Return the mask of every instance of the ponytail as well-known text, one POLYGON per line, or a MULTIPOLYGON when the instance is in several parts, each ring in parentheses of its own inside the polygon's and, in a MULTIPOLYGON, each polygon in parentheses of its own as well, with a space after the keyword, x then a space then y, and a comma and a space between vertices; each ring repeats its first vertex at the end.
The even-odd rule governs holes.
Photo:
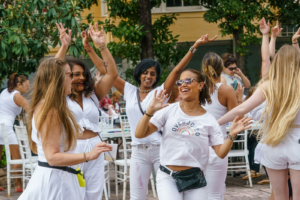
POLYGON ((23 84, 23 81, 24 83, 27 79, 28 81, 28 78, 26 76, 17 74, 18 73, 15 73, 11 74, 11 75, 7 83, 8 92, 11 93, 16 88, 18 83, 23 84))

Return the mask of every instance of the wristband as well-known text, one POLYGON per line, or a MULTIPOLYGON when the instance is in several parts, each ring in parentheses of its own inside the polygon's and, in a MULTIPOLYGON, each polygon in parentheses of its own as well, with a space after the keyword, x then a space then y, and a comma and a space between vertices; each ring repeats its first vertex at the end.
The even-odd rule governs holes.
POLYGON ((149 117, 153 117, 153 115, 150 115, 145 112, 144 114, 149 117))
POLYGON ((228 133, 227 138, 228 138, 233 141, 235 140, 235 138, 229 134, 228 133))
POLYGON ((100 44, 102 45, 98 46, 99 50, 102 51, 106 49, 107 48, 106 44, 100 44))
POLYGON ((88 162, 87 156, 85 151, 84 153, 84 156, 86 161, 84 162, 88 162))

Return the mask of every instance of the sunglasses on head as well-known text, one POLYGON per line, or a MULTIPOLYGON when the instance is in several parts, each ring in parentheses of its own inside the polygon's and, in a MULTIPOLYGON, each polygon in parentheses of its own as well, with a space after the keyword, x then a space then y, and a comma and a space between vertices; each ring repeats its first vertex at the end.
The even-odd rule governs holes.
POLYGON ((231 71, 236 70, 237 70, 237 67, 229 67, 228 69, 231 71))
POLYGON ((187 78, 184 80, 177 80, 175 83, 175 85, 179 87, 180 86, 184 83, 187 85, 190 85, 194 80, 194 78, 187 78))

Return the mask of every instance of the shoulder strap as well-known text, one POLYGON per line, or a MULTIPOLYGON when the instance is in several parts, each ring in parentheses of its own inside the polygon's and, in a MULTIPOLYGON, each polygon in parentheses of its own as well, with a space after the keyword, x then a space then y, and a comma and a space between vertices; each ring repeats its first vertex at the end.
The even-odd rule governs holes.
POLYGON ((136 93, 138 94, 136 94, 139 107, 140 111, 141 111, 142 115, 144 115, 144 111, 143 111, 141 106, 139 94, 139 90, 137 88, 136 93))

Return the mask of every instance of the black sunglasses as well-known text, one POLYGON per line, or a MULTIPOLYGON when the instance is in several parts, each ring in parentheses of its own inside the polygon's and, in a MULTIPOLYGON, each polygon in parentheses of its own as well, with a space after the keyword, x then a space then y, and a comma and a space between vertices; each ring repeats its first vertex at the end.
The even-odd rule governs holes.
POLYGON ((194 80, 194 78, 187 78, 184 80, 177 80, 175 83, 175 85, 179 87, 180 86, 184 83, 187 85, 190 85, 194 80))
POLYGON ((228 69, 231 71, 236 70, 237 70, 237 67, 229 67, 228 69))

